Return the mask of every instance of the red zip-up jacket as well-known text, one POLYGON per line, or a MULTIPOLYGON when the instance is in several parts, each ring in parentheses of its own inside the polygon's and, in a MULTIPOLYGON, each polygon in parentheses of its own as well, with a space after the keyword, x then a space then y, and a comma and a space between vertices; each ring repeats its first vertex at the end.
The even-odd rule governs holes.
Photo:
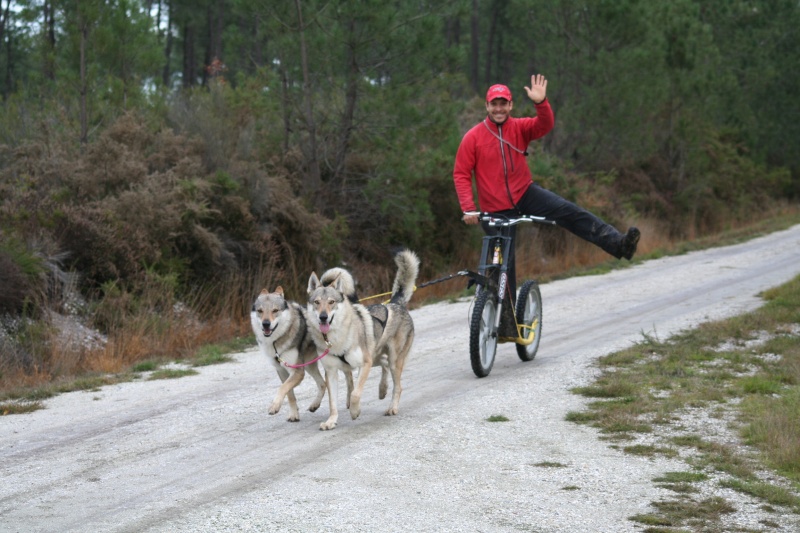
POLYGON ((487 118, 467 132, 463 138, 456 155, 453 177, 456 190, 462 211, 476 211, 472 189, 472 177, 474 173, 479 203, 482 211, 494 212, 512 209, 527 189, 532 181, 532 177, 524 155, 530 142, 543 136, 552 130, 554 123, 554 116, 547 98, 542 103, 535 105, 537 116, 533 118, 521 118, 509 117, 503 124, 499 126, 487 118), (506 174, 508 178, 508 188, 506 184, 506 174))

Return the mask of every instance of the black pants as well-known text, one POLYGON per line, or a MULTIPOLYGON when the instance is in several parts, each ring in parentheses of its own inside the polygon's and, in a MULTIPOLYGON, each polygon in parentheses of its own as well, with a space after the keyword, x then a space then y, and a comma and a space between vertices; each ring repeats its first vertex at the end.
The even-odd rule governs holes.
MULTIPOLYGON (((596 245, 614 257, 620 258, 619 248, 624 235, 595 215, 573 203, 531 182, 528 189, 517 204, 517 209, 508 210, 500 213, 509 216, 521 214, 544 217, 555 221, 558 226, 563 228, 583 239, 596 245)), ((510 252, 510 257, 506 257, 511 294, 516 294, 515 256, 516 236, 516 225, 510 228, 514 243, 510 252)), ((487 235, 494 235, 497 230, 490 228, 484 223, 483 228, 487 235)))

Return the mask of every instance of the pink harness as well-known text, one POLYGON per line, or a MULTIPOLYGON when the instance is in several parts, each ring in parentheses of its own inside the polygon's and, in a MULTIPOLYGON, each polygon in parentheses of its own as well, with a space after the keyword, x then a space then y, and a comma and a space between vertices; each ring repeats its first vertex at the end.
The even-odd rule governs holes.
POLYGON ((327 335, 322 335, 328 347, 326 349, 323 353, 311 361, 304 363, 294 365, 286 362, 279 355, 274 343, 273 344, 273 348, 276 354, 276 360, 283 364, 286 367, 295 369, 304 367, 315 363, 324 357, 329 354, 330 348, 330 343, 327 339, 327 335))

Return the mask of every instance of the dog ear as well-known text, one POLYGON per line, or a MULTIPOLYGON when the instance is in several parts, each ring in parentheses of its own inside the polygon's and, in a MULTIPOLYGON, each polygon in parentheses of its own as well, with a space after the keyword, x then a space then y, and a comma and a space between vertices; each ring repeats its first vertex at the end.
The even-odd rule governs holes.
POLYGON ((319 280, 315 272, 312 272, 311 276, 310 276, 307 289, 307 293, 310 295, 320 284, 319 280))
POLYGON ((275 289, 274 293, 279 295, 279 296, 283 298, 284 296, 284 291, 282 287, 283 286, 279 286, 275 289))
POLYGON ((260 295, 264 295, 269 294, 269 293, 268 289, 264 288, 261 292, 260 295))

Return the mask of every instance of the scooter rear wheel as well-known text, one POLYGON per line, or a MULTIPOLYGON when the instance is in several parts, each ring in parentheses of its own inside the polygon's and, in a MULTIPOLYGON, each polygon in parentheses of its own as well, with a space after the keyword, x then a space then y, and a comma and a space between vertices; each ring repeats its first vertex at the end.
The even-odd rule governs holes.
POLYGON ((524 344, 516 343, 517 354, 522 361, 530 361, 534 359, 538 350, 540 340, 542 324, 542 302, 541 293, 537 282, 533 281, 526 281, 520 288, 516 306, 516 321, 521 326, 519 335, 521 338, 530 340, 531 342, 524 344))

